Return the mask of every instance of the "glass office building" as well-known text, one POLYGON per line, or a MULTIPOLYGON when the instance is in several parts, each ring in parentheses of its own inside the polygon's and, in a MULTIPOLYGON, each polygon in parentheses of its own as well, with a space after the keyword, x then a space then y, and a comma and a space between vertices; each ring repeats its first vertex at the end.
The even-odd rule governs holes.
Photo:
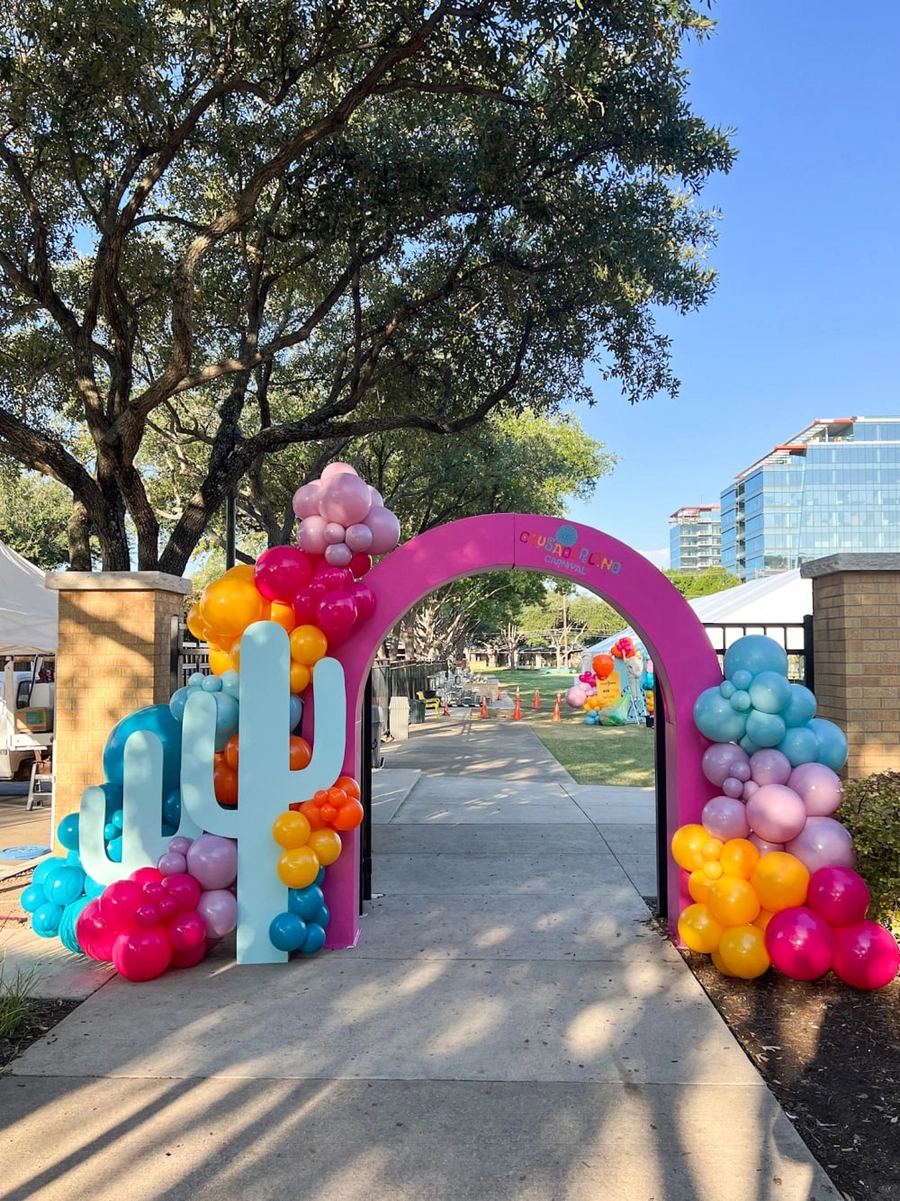
POLYGON ((721 565, 720 505, 702 505, 693 507, 683 507, 670 516, 670 567, 674 569, 699 570, 721 565))
POLYGON ((721 497, 722 564, 745 581, 792 568, 810 560, 841 552, 900 552, 900 417, 886 416, 818 420, 741 472, 721 497))

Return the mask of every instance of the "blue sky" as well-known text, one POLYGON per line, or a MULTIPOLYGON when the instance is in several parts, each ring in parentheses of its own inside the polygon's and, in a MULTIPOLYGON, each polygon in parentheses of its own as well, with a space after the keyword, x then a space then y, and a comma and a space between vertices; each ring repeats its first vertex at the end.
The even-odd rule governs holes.
POLYGON ((738 161, 728 176, 709 181, 700 202, 721 208, 720 239, 709 260, 720 274, 715 294, 705 308, 684 318, 663 313, 659 325, 674 339, 673 364, 682 386, 676 401, 664 395, 631 407, 614 386, 589 376, 598 404, 578 412, 584 428, 622 459, 612 477, 600 481, 592 502, 572 505, 569 516, 613 535, 665 565, 656 552, 668 549, 668 516, 682 505, 713 503, 740 470, 816 418, 900 413, 897 358, 900 338, 900 80, 896 59, 900 38, 900 4, 895 0, 874 0, 856 11, 834 0, 719 0, 711 13, 720 23, 711 40, 687 50, 693 110, 712 124, 735 127, 738 161))

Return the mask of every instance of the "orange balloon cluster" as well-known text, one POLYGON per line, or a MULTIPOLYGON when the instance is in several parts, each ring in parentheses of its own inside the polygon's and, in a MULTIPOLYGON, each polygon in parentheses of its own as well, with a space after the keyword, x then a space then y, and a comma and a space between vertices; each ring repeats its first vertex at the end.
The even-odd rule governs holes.
POLYGON ((690 950, 711 955, 716 966, 722 974, 751 979, 763 974, 771 964, 765 941, 765 928, 776 912, 805 903, 810 873, 799 859, 785 852, 774 852, 761 856, 756 846, 747 839, 737 838, 723 842, 710 836, 702 825, 688 823, 673 834, 671 850, 675 860, 688 874, 688 889, 694 903, 683 910, 678 922, 679 937, 690 950))
POLYGON ((273 839, 282 849, 277 866, 279 877, 288 888, 304 889, 315 881, 321 867, 327 867, 336 861, 340 855, 342 847, 340 836, 332 829, 313 830, 307 816, 290 808, 276 818, 272 828, 273 839))
POLYGON ((351 776, 341 776, 330 789, 317 791, 311 799, 291 807, 305 816, 313 831, 329 828, 333 830, 346 832, 358 827, 363 820, 364 812, 360 798, 361 794, 358 783, 351 776))
MULTIPOLYGON (((239 734, 234 734, 228 740, 223 751, 214 754, 213 781, 215 794, 219 803, 228 807, 235 807, 238 801, 239 734)), ((289 759, 291 771, 303 770, 311 762, 312 748, 307 740, 297 735, 289 735, 289 759)))

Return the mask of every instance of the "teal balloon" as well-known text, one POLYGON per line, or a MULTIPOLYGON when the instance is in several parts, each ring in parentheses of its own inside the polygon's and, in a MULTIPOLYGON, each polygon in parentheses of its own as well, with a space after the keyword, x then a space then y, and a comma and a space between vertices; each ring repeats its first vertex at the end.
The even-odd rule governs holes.
POLYGON ((726 680, 719 686, 719 692, 722 697, 727 700, 731 699, 737 689, 733 682, 726 680))
POLYGON ((169 709, 176 721, 181 722, 183 718, 184 711, 191 689, 185 686, 177 690, 170 699, 169 704, 169 709))
POLYGON ((168 826, 177 830, 181 820, 182 807, 180 790, 177 789, 165 797, 162 807, 162 822, 164 826, 168 826))
POLYGON ((693 716, 696 726, 704 736, 715 742, 727 742, 736 741, 744 735, 746 722, 745 714, 734 711, 731 701, 722 697, 717 687, 712 687, 701 693, 694 705, 693 716))
POLYGON ((318 914, 312 919, 314 923, 324 928, 327 927, 330 920, 330 912, 327 906, 323 904, 320 908, 318 914))
POLYGON ((220 676, 222 691, 234 699, 239 702, 240 698, 240 678, 238 673, 232 669, 225 672, 220 676))
POLYGON ((778 744, 777 749, 787 757, 793 768, 805 763, 816 762, 818 753, 818 740, 814 732, 805 727, 788 727, 782 742, 778 744))
POLYGON ((86 875, 84 888, 86 896, 89 900, 100 896, 104 890, 106 886, 86 875))
POLYGON ((48 899, 59 906, 64 907, 74 901, 83 894, 84 888, 85 873, 79 868, 67 864, 44 885, 45 890, 48 894, 48 899))
POLYGON ((59 857, 51 857, 41 861, 34 869, 32 875, 32 884, 42 886, 47 878, 55 872, 59 866, 64 864, 64 860, 59 857))
POLYGON ((732 674, 730 682, 732 683, 734 688, 745 691, 748 689, 753 677, 753 673, 749 671, 741 669, 736 671, 732 674))
POLYGON ((824 719, 814 718, 807 723, 807 729, 812 730, 816 737, 818 745, 817 761, 837 772, 846 762, 848 754, 848 743, 845 734, 836 724, 824 719))
POLYGON ((755 709, 747 716, 746 729, 746 737, 751 740, 760 748, 767 748, 776 747, 785 736, 786 728, 782 718, 776 714, 761 712, 755 709))
POLYGON ((119 829, 113 822, 107 822, 104 827, 103 833, 104 839, 108 842, 116 838, 119 834, 119 829))
POLYGON ((73 813, 63 818, 57 825, 57 839, 62 846, 68 850, 77 851, 79 846, 79 814, 73 813))
POLYGON ((66 856, 66 863, 78 867, 82 866, 80 854, 77 850, 69 850, 66 856))
POLYGON ((325 880, 326 870, 325 866, 320 866, 319 870, 313 882, 314 885, 321 886, 325 880))
POLYGON ((787 654, 784 649, 772 639, 762 635, 745 635, 730 646, 724 656, 724 675, 740 686, 734 678, 735 671, 748 671, 754 676, 762 672, 775 672, 786 677, 788 666, 787 654))
POLYGON ((269 932, 269 940, 276 949, 288 953, 300 950, 306 940, 308 927, 304 921, 297 914, 290 912, 285 912, 275 916, 270 923, 269 932))
POLYGON ((326 937, 325 929, 322 926, 315 923, 309 923, 307 927, 307 932, 306 937, 300 949, 303 954, 313 954, 322 949, 324 945, 326 937))
POLYGON ((163 795, 179 787, 180 778, 182 726, 174 717, 168 705, 158 704, 139 709, 120 721, 109 734, 103 754, 103 768, 106 781, 122 786, 124 774, 124 746, 128 737, 139 730, 151 732, 159 738, 163 749, 163 795))
POLYGON ((203 672, 195 672, 188 678, 187 685, 189 687, 202 687, 204 681, 207 677, 203 672))
POLYGON ((123 854, 122 838, 120 834, 119 836, 111 840, 107 844, 107 853, 109 858, 112 862, 121 863, 123 854))
POLYGON ((216 708, 215 752, 220 752, 224 751, 226 743, 238 731, 239 708, 238 702, 231 696, 224 692, 220 691, 213 694, 216 708))
POLYGON ((791 698, 788 706, 781 714, 786 726, 792 728, 804 725, 816 715, 817 703, 814 694, 805 686, 797 684, 790 684, 791 698))
POLYGON ((752 756, 754 754, 761 748, 750 736, 745 735, 740 739, 738 744, 747 754, 752 756))
POLYGON ((291 731, 295 730, 301 721, 303 710, 303 705, 302 698, 297 694, 291 694, 289 700, 289 709, 290 727, 291 731))
POLYGON ((324 905, 324 895, 319 885, 313 884, 301 889, 289 889, 288 896, 288 910, 306 921, 316 920, 316 916, 324 905))
POLYGON ((47 899, 45 895, 43 885, 32 883, 23 892, 20 897, 19 903, 24 910, 29 913, 34 913, 47 899))
POLYGON ((220 677, 213 675, 208 675, 203 677, 201 689, 209 693, 217 693, 221 691, 223 686, 220 677))
POLYGON ((77 954, 83 954, 83 949, 79 943, 76 934, 76 925, 78 917, 91 898, 87 896, 83 896, 64 906, 58 928, 58 937, 66 949, 77 954))
POLYGON ((743 689, 739 690, 735 689, 729 698, 729 702, 733 710, 739 713, 748 714, 752 707, 752 702, 749 692, 743 689))
POLYGON ((771 671, 764 671, 755 676, 748 690, 754 709, 767 714, 781 714, 791 703, 791 685, 784 675, 771 671))
POLYGON ((46 901, 32 913, 32 929, 34 933, 43 938, 53 938, 57 937, 61 918, 63 913, 63 907, 48 901, 46 901))

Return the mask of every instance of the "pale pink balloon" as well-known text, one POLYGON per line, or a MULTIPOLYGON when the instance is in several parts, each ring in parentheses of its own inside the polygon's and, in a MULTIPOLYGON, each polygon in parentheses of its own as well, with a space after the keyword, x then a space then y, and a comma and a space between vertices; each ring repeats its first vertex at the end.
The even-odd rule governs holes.
POLYGON ((348 463, 341 461, 334 461, 326 466, 322 471, 320 477, 323 482, 336 475, 341 474, 349 474, 353 476, 357 476, 356 469, 348 463))
POLYGON ((237 878, 237 843, 232 839, 209 833, 202 833, 191 845, 186 855, 188 872, 195 878, 204 890, 227 889, 237 878))
POLYGON ((362 522, 370 511, 372 504, 368 486, 359 476, 340 472, 323 481, 319 499, 319 511, 327 520, 339 522, 345 526, 362 522))
POLYGON ((824 866, 831 865, 853 867, 856 860, 850 833, 842 824, 829 816, 809 816, 804 827, 794 839, 786 841, 785 849, 802 861, 811 873, 824 866))
POLYGON ((773 748, 764 748, 754 753, 750 758, 751 779, 760 785, 774 784, 783 785, 788 784, 792 769, 790 761, 784 754, 773 748))
POLYGON ((749 826, 744 805, 739 801, 725 795, 714 797, 702 809, 701 822, 703 826, 711 836, 726 841, 732 838, 746 838, 749 832, 749 826))
POLYGON ((170 851, 162 855, 157 862, 157 867, 164 877, 186 872, 187 868, 186 854, 170 851))
POLYGON ((334 566, 344 567, 349 564, 353 556, 353 552, 350 547, 343 543, 338 543, 327 546, 324 553, 326 562, 334 566))
POLYGON ((799 835, 807 821, 806 809, 802 800, 793 790, 783 785, 770 784, 761 786, 746 802, 747 817, 752 831, 768 841, 786 843, 799 835))
POLYGON ((326 523, 324 518, 319 515, 310 515, 302 520, 298 530, 297 541, 301 549, 310 554, 323 555, 328 544, 325 538, 324 532, 326 523))
POLYGON ((734 768, 740 764, 749 765, 749 756, 742 748, 733 743, 713 743, 703 754, 701 766, 704 775, 712 783, 721 788, 726 778, 740 778, 734 768))
POLYGON ((567 690, 565 698, 567 704, 574 709, 579 709, 583 706, 588 694, 587 689, 581 685, 574 685, 567 690))
POLYGON ((843 796, 843 787, 841 779, 832 769, 821 763, 811 762, 795 767, 790 776, 789 784, 803 799, 808 814, 815 816, 827 816, 835 812, 842 802, 843 796))
POLYGON ((226 889, 215 889, 202 892, 196 909, 206 924, 207 938, 218 939, 232 932, 237 926, 237 902, 235 896, 226 889))
POLYGON ((292 507, 295 514, 300 519, 319 514, 318 502, 320 485, 318 481, 305 484, 296 490, 292 502, 292 507))
POLYGON ((334 545, 345 542, 346 527, 338 521, 328 520, 323 531, 325 542, 329 545, 334 545))
POLYGON ((168 847, 168 851, 185 855, 191 844, 191 840, 183 836, 176 836, 169 840, 168 847))
POLYGON ((738 799, 742 798, 744 785, 740 780, 734 777, 728 777, 721 786, 723 794, 727 797, 738 799))
POLYGON ((746 802, 759 788, 761 786, 752 780, 747 780, 742 787, 742 799, 746 802))
POLYGON ((372 544, 373 536, 371 529, 363 523, 356 523, 348 526, 346 530, 345 539, 346 544, 354 553, 367 552, 372 544))
POLYGON ((372 506, 363 523, 371 529, 374 538, 368 552, 374 555, 385 554, 394 549, 400 538, 400 527, 398 519, 390 510, 379 506, 372 506))
POLYGON ((771 842, 761 838, 755 833, 749 834, 749 841, 759 849, 760 856, 774 852, 781 852, 785 850, 785 845, 782 843, 771 842))
POLYGON ((369 486, 369 493, 372 506, 377 506, 384 507, 384 500, 382 494, 377 489, 370 485, 369 486))

